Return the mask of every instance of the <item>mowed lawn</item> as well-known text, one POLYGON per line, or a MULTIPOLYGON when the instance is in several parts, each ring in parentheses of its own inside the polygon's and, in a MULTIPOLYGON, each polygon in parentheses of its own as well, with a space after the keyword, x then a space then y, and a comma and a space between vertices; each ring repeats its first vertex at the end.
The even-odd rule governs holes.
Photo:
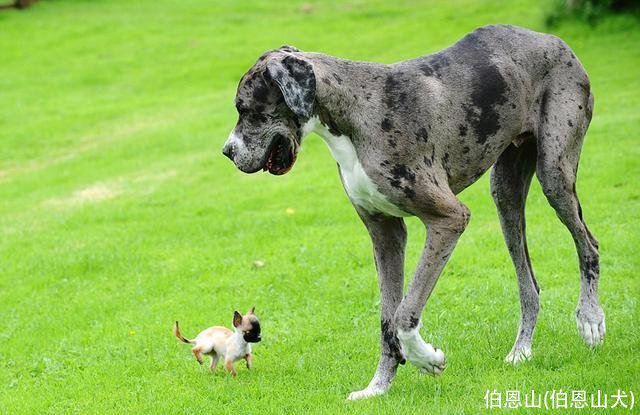
MULTIPOLYGON (((0 414, 281 413, 412 413, 475 414, 484 412, 486 390, 548 393, 558 389, 614 394, 618 389, 640 395, 640 343, 638 318, 640 221, 640 25, 632 17, 612 16, 595 27, 569 21, 552 30, 570 44, 590 74, 596 103, 593 121, 584 146, 577 185, 587 223, 601 243, 601 301, 606 312, 607 336, 603 347, 590 351, 578 336, 574 316, 580 283, 573 240, 548 205, 535 179, 527 206, 529 249, 541 290, 541 311, 534 339, 534 359, 518 368, 503 363, 517 332, 519 305, 515 273, 503 241, 486 175, 459 196, 472 212, 472 218, 424 311, 422 335, 447 353, 448 368, 439 379, 423 375, 410 365, 401 367, 390 393, 368 401, 346 402, 348 392, 367 386, 377 361, 379 328, 377 283, 368 236, 341 188, 334 161, 319 136, 308 137, 292 172, 282 177, 238 172, 219 150, 237 119, 233 103, 237 81, 263 51, 286 44, 349 58, 389 63, 440 50, 481 24, 508 23, 543 30, 547 3, 534 1, 347 2, 110 0, 92 1, 42 1, 26 11, 0 11, 0 414), (254 371, 239 365, 236 380, 198 365, 187 347, 171 336, 173 320, 179 320, 187 338, 210 325, 231 325, 233 310, 245 311, 254 305, 263 327, 263 341, 254 348, 254 371)), ((426 235, 418 220, 409 219, 407 282, 426 235)))

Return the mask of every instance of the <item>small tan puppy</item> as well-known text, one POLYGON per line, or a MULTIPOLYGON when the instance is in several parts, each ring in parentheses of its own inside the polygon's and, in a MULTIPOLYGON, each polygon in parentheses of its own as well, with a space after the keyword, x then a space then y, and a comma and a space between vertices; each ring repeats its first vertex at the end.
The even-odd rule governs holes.
POLYGON ((256 343, 261 340, 260 331, 260 323, 254 313, 255 306, 244 317, 237 311, 234 312, 233 322, 234 332, 223 326, 214 326, 206 329, 199 333, 194 340, 185 339, 181 334, 179 328, 178 321, 175 322, 174 331, 175 337, 182 342, 193 345, 192 352, 200 364, 203 364, 202 357, 205 353, 211 357, 211 362, 210 367, 211 371, 215 370, 220 357, 224 360, 224 367, 232 376, 236 376, 236 371, 234 367, 234 362, 243 358, 246 360, 246 365, 249 370, 252 366, 251 353, 251 343, 256 343))

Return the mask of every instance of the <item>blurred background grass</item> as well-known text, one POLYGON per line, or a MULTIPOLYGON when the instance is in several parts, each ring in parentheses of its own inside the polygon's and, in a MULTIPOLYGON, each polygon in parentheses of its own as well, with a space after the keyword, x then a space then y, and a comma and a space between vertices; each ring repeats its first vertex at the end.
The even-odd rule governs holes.
MULTIPOLYGON (((483 410, 486 389, 613 391, 638 389, 638 227, 640 212, 638 127, 640 120, 640 29, 634 13, 605 13, 596 23, 569 16, 546 27, 555 3, 530 1, 267 2, 138 0, 44 0, 23 11, 0 11, 0 413, 143 413, 422 412, 475 414, 483 410), (534 183, 527 208, 529 246, 535 271, 542 288, 542 309, 534 342, 534 361, 516 369, 502 363, 517 330, 519 305, 514 271, 502 239, 486 176, 460 196, 472 212, 472 219, 426 308, 423 335, 447 353, 448 369, 441 378, 423 377, 411 367, 403 367, 388 396, 350 404, 344 400, 348 392, 365 386, 373 373, 378 351, 378 293, 368 237, 341 188, 333 159, 319 138, 308 137, 293 172, 283 177, 241 174, 219 152, 236 119, 233 99, 239 78, 265 50, 285 44, 359 60, 390 63, 443 49, 476 27, 491 23, 510 23, 557 34, 570 44, 590 74, 597 105, 583 151, 578 187, 586 219, 601 244, 602 268, 601 299, 607 315, 608 338, 601 350, 587 351, 577 333, 573 316, 578 290, 578 271, 573 242, 534 183), (242 368, 236 381, 197 366, 187 349, 170 336, 171 323, 178 318, 187 337, 212 324, 230 325, 232 311, 254 305, 262 321, 264 341, 255 347, 255 372, 242 368)), ((425 237, 421 224, 410 218, 407 273, 414 267, 425 237)))

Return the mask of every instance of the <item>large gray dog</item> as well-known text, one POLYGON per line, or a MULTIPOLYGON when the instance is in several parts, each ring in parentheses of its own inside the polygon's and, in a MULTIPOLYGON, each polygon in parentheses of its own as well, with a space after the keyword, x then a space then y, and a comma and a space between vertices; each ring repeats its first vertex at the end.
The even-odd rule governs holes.
POLYGON ((222 152, 243 172, 252 173, 263 169, 280 176, 291 169, 303 137, 313 130, 325 140, 337 162, 343 186, 371 236, 378 275, 381 300, 381 352, 376 373, 366 389, 351 393, 349 400, 383 394, 390 386, 399 365, 407 360, 425 372, 439 374, 445 367, 445 353, 425 342, 418 332, 423 308, 471 215, 456 196, 492 166, 491 187, 506 243, 516 269, 521 302, 521 319, 515 343, 505 360, 516 363, 531 357, 531 342, 539 308, 539 288, 533 273, 526 244, 524 205, 534 171, 549 202, 573 236, 579 257, 581 285, 576 315, 579 332, 591 347, 600 343, 605 333, 604 315, 598 299, 599 264, 598 243, 587 228, 576 193, 576 173, 583 139, 592 115, 593 102, 588 75, 568 46, 560 38, 510 26, 490 26, 477 29, 449 48, 438 53, 389 65, 346 60, 322 54, 303 52, 289 45, 264 53, 239 82, 235 103, 240 117, 222 152), (406 230, 402 217, 415 215, 426 225, 428 238, 407 293, 403 296, 403 274, 406 230))

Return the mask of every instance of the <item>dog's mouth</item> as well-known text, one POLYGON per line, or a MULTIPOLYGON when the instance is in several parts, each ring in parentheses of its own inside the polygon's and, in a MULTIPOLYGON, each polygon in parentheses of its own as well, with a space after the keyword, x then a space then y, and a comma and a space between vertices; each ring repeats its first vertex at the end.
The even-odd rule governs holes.
POLYGON ((290 171, 297 158, 298 143, 292 138, 288 138, 280 134, 276 134, 268 150, 269 151, 267 159, 263 167, 263 171, 268 171, 274 175, 282 175, 290 171))
POLYGON ((261 341, 261 336, 259 335, 248 335, 246 334, 243 336, 245 341, 249 343, 257 343, 261 341))

